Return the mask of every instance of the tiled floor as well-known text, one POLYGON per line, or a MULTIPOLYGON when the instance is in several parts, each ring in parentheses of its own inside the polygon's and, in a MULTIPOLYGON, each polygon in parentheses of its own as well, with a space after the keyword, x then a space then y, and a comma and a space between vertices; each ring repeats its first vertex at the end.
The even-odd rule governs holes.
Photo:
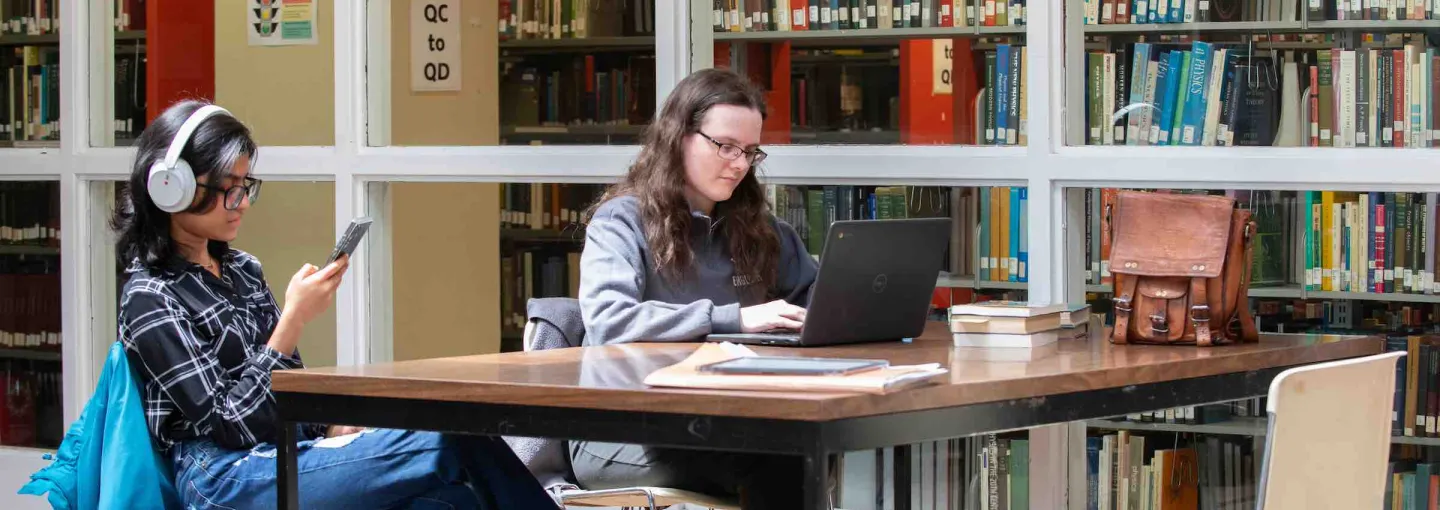
POLYGON ((48 461, 42 460, 43 450, 11 449, 0 449, 0 508, 8 510, 45 510, 50 508, 43 498, 32 496, 23 496, 16 494, 20 487, 29 481, 31 474, 47 465, 48 461))

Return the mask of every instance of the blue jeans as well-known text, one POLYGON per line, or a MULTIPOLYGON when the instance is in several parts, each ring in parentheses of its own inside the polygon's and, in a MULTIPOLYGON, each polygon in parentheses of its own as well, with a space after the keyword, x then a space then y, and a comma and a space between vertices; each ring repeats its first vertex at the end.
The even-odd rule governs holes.
MULTIPOLYGON (((302 508, 382 509, 391 508, 439 509, 556 509, 553 501, 504 442, 497 438, 411 431, 378 429, 351 436, 297 442, 298 481, 302 508)), ((230 450, 203 438, 176 444, 172 453, 176 471, 175 482, 178 495, 187 509, 263 509, 276 507, 276 464, 278 451, 273 444, 262 444, 250 450, 230 450)))

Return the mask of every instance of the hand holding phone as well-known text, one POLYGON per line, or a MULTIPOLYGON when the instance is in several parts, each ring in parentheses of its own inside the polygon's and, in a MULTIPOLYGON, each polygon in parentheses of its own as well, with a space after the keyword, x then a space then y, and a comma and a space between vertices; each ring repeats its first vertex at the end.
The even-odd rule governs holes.
POLYGON ((366 216, 353 219, 346 231, 338 241, 323 267, 328 266, 334 262, 342 255, 352 255, 357 248, 360 242, 368 232, 372 220, 366 216))

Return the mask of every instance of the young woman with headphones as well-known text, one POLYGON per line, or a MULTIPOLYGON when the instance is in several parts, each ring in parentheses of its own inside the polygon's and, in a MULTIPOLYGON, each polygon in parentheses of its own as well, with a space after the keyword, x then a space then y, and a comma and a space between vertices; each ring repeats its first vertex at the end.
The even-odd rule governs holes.
MULTIPOLYGON (((346 257, 322 269, 306 263, 289 281, 283 309, 277 305, 256 258, 227 244, 237 237, 245 213, 259 197, 261 181, 251 176, 259 149, 245 126, 221 107, 186 100, 167 109, 141 134, 125 201, 116 212, 112 224, 119 232, 118 253, 129 262, 119 310, 119 337, 140 382, 153 444, 173 462, 176 491, 186 508, 270 508, 276 506, 276 408, 270 388, 271 370, 303 367, 297 345, 301 330, 329 305, 348 265, 346 257)), ((301 427, 298 460, 301 506, 332 508, 557 508, 551 499, 501 439, 396 430, 364 430, 336 425, 314 424, 301 427)))

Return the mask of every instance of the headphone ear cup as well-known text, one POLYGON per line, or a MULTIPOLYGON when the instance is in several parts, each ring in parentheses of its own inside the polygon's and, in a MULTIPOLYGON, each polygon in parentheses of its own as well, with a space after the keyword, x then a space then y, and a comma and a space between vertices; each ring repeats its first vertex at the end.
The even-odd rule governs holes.
POLYGON ((174 167, 169 168, 165 167, 163 162, 158 162, 152 167, 147 184, 149 195, 153 203, 160 209, 168 213, 176 213, 188 209, 193 201, 196 185, 193 171, 185 160, 179 158, 174 167))

